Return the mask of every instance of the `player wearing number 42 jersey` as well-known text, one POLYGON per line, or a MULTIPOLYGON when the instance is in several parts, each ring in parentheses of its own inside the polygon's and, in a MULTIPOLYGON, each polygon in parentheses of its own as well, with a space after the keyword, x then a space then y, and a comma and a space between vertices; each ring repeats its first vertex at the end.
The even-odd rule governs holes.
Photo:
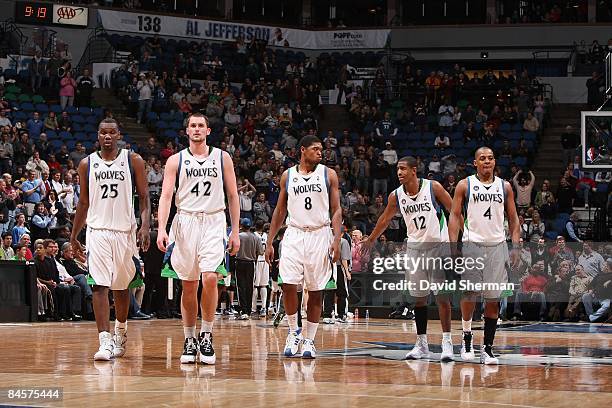
POLYGON ((160 250, 164 252, 171 249, 170 262, 182 282, 181 308, 185 340, 181 363, 194 364, 199 354, 200 363, 215 364, 216 360, 212 339, 213 322, 217 303, 217 268, 225 260, 226 236, 225 200, 227 196, 232 227, 227 247, 231 255, 235 255, 241 245, 238 236, 239 204, 233 163, 228 153, 207 145, 206 141, 210 131, 207 117, 196 112, 189 117, 186 132, 189 139, 189 147, 170 157, 166 164, 158 211, 159 229, 157 244, 160 250), (198 302, 197 295, 200 278, 203 284, 201 299, 202 324, 199 336, 196 340, 196 326, 198 302), (172 222, 169 236, 165 229, 169 215, 174 190, 177 213, 172 222))
POLYGON ((519 223, 512 189, 508 183, 494 175, 495 159, 493 151, 487 147, 482 147, 475 151, 474 163, 476 174, 460 181, 457 186, 453 200, 452 209, 449 226, 449 236, 451 243, 456 244, 463 223, 462 248, 463 257, 474 260, 480 258, 483 262, 477 267, 467 268, 460 278, 476 289, 481 285, 483 289, 480 294, 471 289, 465 292, 461 303, 463 334, 461 357, 466 360, 474 359, 471 325, 473 312, 478 295, 482 294, 485 304, 484 323, 484 339, 479 361, 484 364, 497 364, 498 360, 494 355, 492 350, 497 324, 499 309, 499 299, 502 293, 501 289, 508 281, 507 269, 509 260, 504 228, 504 216, 507 215, 513 246, 511 257, 512 268, 518 264, 520 234, 519 223))
POLYGON ((334 170, 328 168, 320 163, 322 156, 322 143, 316 136, 305 136, 300 142, 300 161, 298 165, 285 171, 281 178, 281 191, 272 219, 266 245, 266 261, 271 265, 274 258, 273 241, 287 215, 287 227, 282 243, 282 252, 279 262, 279 273, 283 283, 283 301, 289 324, 289 331, 284 351, 286 357, 296 356, 301 349, 303 358, 315 358, 316 352, 314 343, 322 308, 322 291, 332 277, 332 266, 340 257, 341 219, 341 211, 337 176, 334 170), (301 284, 309 293, 307 308, 307 318, 304 333, 298 329, 297 322, 298 303, 297 288, 301 284), (333 226, 333 235, 329 225, 333 226))
MULTIPOLYGON (((409 284, 409 293, 417 299, 414 311, 417 330, 417 341, 414 348, 406 355, 406 359, 420 359, 430 356, 426 333, 427 327, 427 300, 430 292, 429 287, 432 283, 439 284, 445 282, 445 273, 441 266, 442 260, 446 255, 450 255, 448 248, 448 233, 446 219, 443 208, 450 212, 452 200, 447 191, 436 181, 417 178, 417 160, 413 157, 405 157, 397 162, 397 173, 401 186, 389 195, 387 206, 372 232, 361 248, 361 254, 365 255, 372 247, 391 221, 399 209, 407 227, 407 259, 420 259, 424 261, 412 270, 406 270, 406 279, 409 284)), ((435 291, 443 333, 441 361, 453 361, 453 346, 451 338, 451 312, 450 301, 447 295, 435 291)))
POLYGON ((98 134, 100 150, 91 154, 80 162, 78 169, 81 191, 75 217, 71 238, 72 248, 77 251, 84 251, 77 238, 85 223, 87 224, 87 257, 90 277, 96 282, 93 288, 93 304, 96 322, 99 334, 100 347, 94 356, 95 360, 107 361, 124 355, 127 337, 127 318, 130 305, 128 287, 135 274, 133 258, 138 252, 136 240, 136 222, 133 203, 133 190, 135 185, 139 198, 141 227, 138 233, 141 249, 147 251, 149 243, 149 228, 150 208, 144 161, 139 155, 116 147, 120 134, 117 122, 112 119, 103 119, 99 125, 98 134), (110 335, 108 289, 113 290, 116 320, 114 337, 110 335))

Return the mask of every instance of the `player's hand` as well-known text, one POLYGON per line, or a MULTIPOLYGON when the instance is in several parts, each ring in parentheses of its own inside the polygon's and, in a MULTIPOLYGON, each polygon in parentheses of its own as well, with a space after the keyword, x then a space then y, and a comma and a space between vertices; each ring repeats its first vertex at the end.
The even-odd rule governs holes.
POLYGON ((333 240, 330 250, 333 264, 337 263, 340 258, 340 242, 336 240, 333 240))
POLYGON ((167 250, 169 239, 168 235, 166 231, 162 229, 160 229, 158 233, 157 241, 157 245, 160 251, 161 251, 165 253, 167 250))
POLYGON ((83 256, 83 255, 85 251, 84 247, 81 244, 76 238, 71 238, 70 242, 73 250, 78 256, 83 256))
POLYGON ((137 233, 137 237, 139 244, 139 246, 143 252, 147 252, 150 245, 150 235, 149 228, 144 228, 141 226, 137 233))
POLYGON ((271 265, 273 264, 274 260, 274 249, 273 245, 266 245, 265 255, 265 259, 268 264, 271 265))
POLYGON ((352 275, 349 271, 348 273, 347 271, 346 276, 347 281, 351 281, 352 277, 352 275))
POLYGON ((370 252, 374 244, 368 239, 361 241, 361 246, 359 250, 359 255, 362 257, 366 257, 370 252))
POLYGON ((518 249, 512 249, 510 253, 510 257, 511 265, 513 269, 517 269, 520 263, 520 250, 518 249))
POLYGON ((240 241, 239 236, 237 231, 232 231, 230 234, 228 244, 228 251, 230 255, 231 256, 232 256, 236 255, 240 248, 240 241))

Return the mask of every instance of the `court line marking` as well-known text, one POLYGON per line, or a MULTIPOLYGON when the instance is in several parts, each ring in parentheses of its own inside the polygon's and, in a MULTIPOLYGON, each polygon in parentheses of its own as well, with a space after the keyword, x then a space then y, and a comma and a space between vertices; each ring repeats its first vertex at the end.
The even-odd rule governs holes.
MULTIPOLYGON (((92 391, 64 391, 64 395, 72 394, 76 395, 85 394, 115 394, 119 393, 124 394, 149 394, 170 393, 183 394, 188 393, 225 394, 280 394, 287 395, 287 390, 271 391, 259 391, 211 390, 205 391, 201 390, 151 391, 153 390, 141 391, 136 390, 122 391, 109 391, 96 390, 92 391)), ((310 396, 314 395, 328 397, 354 397, 394 399, 403 400, 414 400, 463 403, 468 401, 458 399, 425 397, 362 394, 348 393, 316 393, 292 392, 291 395, 304 396, 310 396)), ((476 401, 470 400, 469 404, 484 404, 498 406, 525 408, 542 408, 545 406, 515 404, 486 401, 476 401)), ((307 382, 287 383, 292 384, 309 385, 307 382)))

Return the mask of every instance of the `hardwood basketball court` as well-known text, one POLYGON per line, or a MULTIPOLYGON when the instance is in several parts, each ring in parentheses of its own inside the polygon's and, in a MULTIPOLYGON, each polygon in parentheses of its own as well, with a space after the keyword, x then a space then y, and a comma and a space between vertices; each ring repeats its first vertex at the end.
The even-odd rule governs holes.
MULTIPOLYGON (((180 320, 129 321, 127 356, 112 362, 94 362, 92 357, 98 346, 94 322, 19 324, 1 324, 0 331, 3 342, 0 357, 0 383, 6 388, 63 387, 63 400, 49 402, 7 400, 4 392, 0 403, 13 405, 98 407, 117 406, 200 406, 247 407, 258 406, 391 407, 547 407, 608 406, 612 400, 612 325, 592 324, 510 324, 498 330, 495 343, 500 359, 500 366, 483 366, 475 362, 459 362, 460 324, 453 323, 453 339, 457 361, 441 364, 435 357, 429 361, 404 361, 404 355, 411 348, 415 338, 414 321, 369 319, 347 324, 320 325, 317 344, 319 354, 316 360, 288 359, 280 356, 287 332, 286 326, 276 329, 266 320, 237 321, 216 319, 213 339, 218 363, 214 366, 180 366, 179 359, 183 344, 183 334, 180 320)), ((438 321, 429 321, 430 350, 440 353, 441 334, 438 321)), ((482 342, 482 330, 475 330, 475 344, 482 342)))

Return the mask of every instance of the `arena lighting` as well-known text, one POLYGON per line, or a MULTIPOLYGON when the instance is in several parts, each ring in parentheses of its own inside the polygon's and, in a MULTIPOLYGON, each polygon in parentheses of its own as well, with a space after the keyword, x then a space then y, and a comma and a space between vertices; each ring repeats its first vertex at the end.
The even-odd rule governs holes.
POLYGON ((480 57, 483 59, 487 59, 489 57, 489 53, 485 51, 483 51, 480 53, 480 57))

